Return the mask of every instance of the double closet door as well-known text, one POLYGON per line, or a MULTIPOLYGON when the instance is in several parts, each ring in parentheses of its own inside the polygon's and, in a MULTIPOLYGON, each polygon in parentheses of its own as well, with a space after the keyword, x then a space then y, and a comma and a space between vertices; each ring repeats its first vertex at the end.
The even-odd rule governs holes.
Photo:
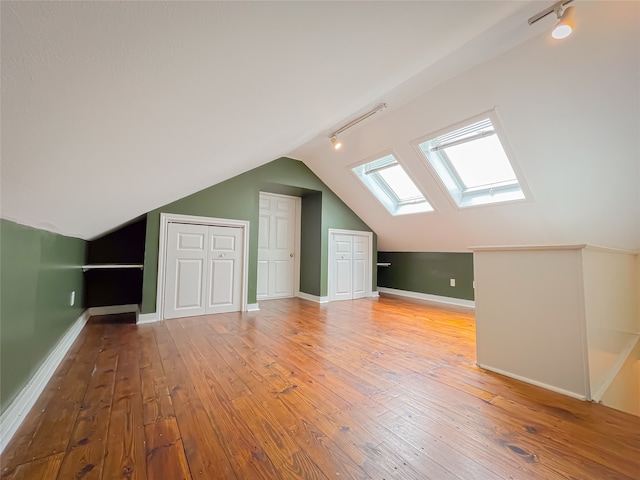
POLYGON ((167 229, 167 254, 165 278, 164 318, 173 318, 236 311, 240 311, 242 307, 241 299, 243 262, 243 229, 236 227, 202 225, 182 223, 169 223, 167 229))
POLYGON ((371 288, 371 266, 370 235, 366 233, 361 234, 357 233, 330 232, 329 278, 329 296, 331 301, 338 300, 352 300, 369 296, 371 288))

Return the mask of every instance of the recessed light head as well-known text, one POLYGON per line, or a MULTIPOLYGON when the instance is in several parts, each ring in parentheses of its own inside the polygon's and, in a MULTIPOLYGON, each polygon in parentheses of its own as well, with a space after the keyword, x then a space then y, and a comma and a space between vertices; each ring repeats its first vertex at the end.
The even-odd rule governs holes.
POLYGON ((341 149, 342 145, 342 142, 338 139, 336 135, 333 135, 330 139, 332 143, 335 150, 337 150, 341 149))

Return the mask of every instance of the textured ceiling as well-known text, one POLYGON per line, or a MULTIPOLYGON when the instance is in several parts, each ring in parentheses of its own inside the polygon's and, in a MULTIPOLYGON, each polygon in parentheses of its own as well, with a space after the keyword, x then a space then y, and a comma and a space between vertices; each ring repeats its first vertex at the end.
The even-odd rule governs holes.
POLYGON ((576 2, 576 33, 564 42, 551 42, 548 33, 554 21, 551 15, 530 28, 525 21, 548 3, 503 1, 330 2, 1 2, 2 120, 1 218, 89 240, 153 209, 287 154, 303 161, 377 232, 381 250, 430 251, 465 251, 470 245, 586 243, 640 251, 640 30, 640 2, 576 2), (418 138, 495 107, 532 197, 526 202, 461 210, 455 207, 411 144, 418 138), (430 214, 392 217, 375 202, 348 167, 390 149, 396 153, 437 210, 430 214), (383 100, 391 107, 344 133, 345 151, 332 152, 326 134, 383 100))
POLYGON ((67 235, 90 239, 152 209, 286 154, 377 101, 394 88, 396 105, 413 97, 420 89, 464 68, 463 61, 442 62, 530 4, 510 1, 415 2, 2 2, 2 13, 2 161, 1 217, 67 235), (444 68, 425 77, 425 72, 440 61, 444 68))

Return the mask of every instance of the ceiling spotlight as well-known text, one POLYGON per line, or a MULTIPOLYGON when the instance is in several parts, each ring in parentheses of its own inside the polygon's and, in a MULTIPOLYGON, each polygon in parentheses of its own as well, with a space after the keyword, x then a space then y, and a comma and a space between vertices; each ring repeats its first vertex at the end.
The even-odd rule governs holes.
POLYGON ((570 7, 566 8, 563 7, 574 0, 561 0, 558 2, 528 19, 529 26, 554 12, 559 21, 552 31, 552 37, 556 39, 562 39, 567 37, 572 33, 574 26, 574 22, 573 18, 575 10, 575 7, 570 7))
POLYGON ((381 111, 387 108, 389 106, 385 103, 380 103, 374 107, 374 108, 350 121, 329 135, 329 138, 335 150, 341 149, 342 143, 337 136, 348 129, 368 118, 376 113, 381 111))
POLYGON ((576 8, 572 6, 565 9, 564 13, 561 13, 560 20, 555 27, 552 32, 552 37, 556 39, 562 39, 568 37, 572 33, 574 26, 574 21, 573 17, 576 8))

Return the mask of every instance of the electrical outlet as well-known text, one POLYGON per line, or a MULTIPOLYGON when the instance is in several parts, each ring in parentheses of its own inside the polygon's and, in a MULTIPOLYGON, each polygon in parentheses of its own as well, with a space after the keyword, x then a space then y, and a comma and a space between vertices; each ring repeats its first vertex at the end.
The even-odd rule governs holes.
POLYGON ((72 291, 70 297, 70 306, 74 306, 75 302, 75 291, 72 291))
POLYGON ((454 279, 450 279, 450 285, 451 287, 455 287, 456 284, 456 280, 454 279))

